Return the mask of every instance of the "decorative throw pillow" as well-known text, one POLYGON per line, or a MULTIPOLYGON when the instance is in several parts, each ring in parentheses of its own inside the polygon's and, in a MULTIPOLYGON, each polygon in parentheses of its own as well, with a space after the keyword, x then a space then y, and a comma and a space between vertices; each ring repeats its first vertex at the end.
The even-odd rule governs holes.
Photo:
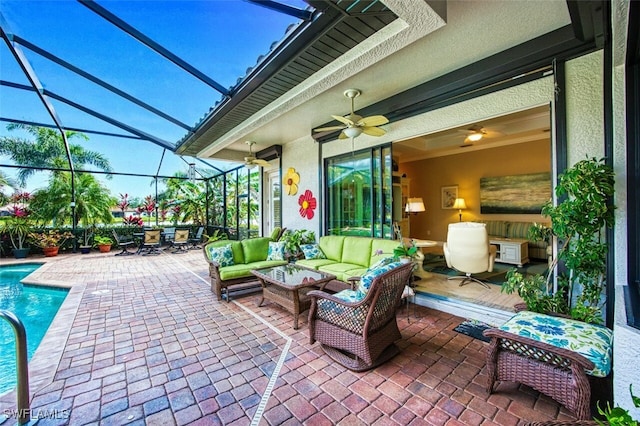
POLYGON ((325 255, 321 249, 318 244, 304 244, 300 246, 300 250, 301 249, 304 255, 305 259, 326 259, 325 255))
POLYGON ((358 292, 362 293, 364 298, 370 287, 372 283, 375 278, 390 270, 403 265, 403 263, 399 262, 391 262, 368 270, 362 276, 358 284, 358 292))
POLYGON ((233 252, 231 248, 231 244, 220 247, 213 247, 209 248, 209 256, 211 260, 217 262, 219 265, 221 267, 234 265, 233 252))
POLYGON ((285 242, 269 242, 268 252, 267 256, 267 260, 277 261, 281 261, 285 260, 285 242))

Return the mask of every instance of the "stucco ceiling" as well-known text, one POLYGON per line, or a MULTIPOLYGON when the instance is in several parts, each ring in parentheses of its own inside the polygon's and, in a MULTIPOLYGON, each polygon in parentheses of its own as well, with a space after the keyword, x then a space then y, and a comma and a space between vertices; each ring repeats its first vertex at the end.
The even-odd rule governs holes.
MULTIPOLYGON (((356 99, 356 110, 375 103, 444 74, 492 55, 513 46, 567 25, 571 22, 566 2, 558 0, 517 2, 511 1, 460 1, 430 2, 434 7, 423 1, 384 0, 385 4, 400 18, 375 35, 280 98, 222 137, 214 141, 197 155, 204 157, 240 160, 247 149, 246 140, 256 141, 255 152, 275 144, 283 145, 292 141, 307 140, 312 143, 311 133, 313 128, 324 124, 331 120, 330 114, 343 115, 349 113, 349 101, 343 95, 344 89, 353 88, 361 89, 362 95, 356 99)), ((379 142, 396 141, 392 132, 388 132, 379 142)), ((404 146, 410 145, 405 139, 404 146)))

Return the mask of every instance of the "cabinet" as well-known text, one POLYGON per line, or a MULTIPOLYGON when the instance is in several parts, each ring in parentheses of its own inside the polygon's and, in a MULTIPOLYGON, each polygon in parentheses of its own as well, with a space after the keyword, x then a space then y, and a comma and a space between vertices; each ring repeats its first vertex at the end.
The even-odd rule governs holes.
POLYGON ((410 231, 410 223, 409 216, 404 210, 409 197, 410 189, 410 179, 402 176, 398 173, 393 173, 393 190, 392 194, 393 198, 393 209, 392 207, 393 215, 393 222, 397 222, 400 228, 403 237, 409 237, 410 231))
POLYGON ((495 238, 490 240, 490 244, 497 246, 496 262, 514 264, 520 267, 529 262, 528 249, 528 240, 524 239, 503 239, 495 238))

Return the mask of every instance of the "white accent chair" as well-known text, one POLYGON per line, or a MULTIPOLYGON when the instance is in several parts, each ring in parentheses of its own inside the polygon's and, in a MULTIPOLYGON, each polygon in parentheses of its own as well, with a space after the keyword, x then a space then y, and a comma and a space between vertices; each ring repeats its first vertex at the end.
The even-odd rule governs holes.
POLYGON ((484 223, 466 222, 450 223, 448 229, 447 240, 443 246, 443 250, 448 267, 459 271, 465 274, 464 276, 449 277, 448 279, 461 279, 460 287, 470 282, 475 282, 489 288, 486 282, 472 276, 474 274, 492 271, 494 264, 497 250, 496 246, 490 245, 486 228, 484 223))

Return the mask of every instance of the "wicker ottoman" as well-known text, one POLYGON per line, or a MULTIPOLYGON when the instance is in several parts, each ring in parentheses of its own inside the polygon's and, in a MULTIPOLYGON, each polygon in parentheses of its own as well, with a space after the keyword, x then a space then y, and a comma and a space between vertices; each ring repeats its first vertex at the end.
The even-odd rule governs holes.
POLYGON ((554 399, 575 413, 576 417, 581 420, 591 419, 590 406, 591 389, 587 375, 598 377, 606 377, 611 370, 612 332, 608 328, 579 321, 526 311, 518 313, 499 328, 492 328, 484 331, 484 335, 492 338, 487 353, 488 384, 487 391, 492 392, 495 381, 510 381, 525 384, 554 399))

